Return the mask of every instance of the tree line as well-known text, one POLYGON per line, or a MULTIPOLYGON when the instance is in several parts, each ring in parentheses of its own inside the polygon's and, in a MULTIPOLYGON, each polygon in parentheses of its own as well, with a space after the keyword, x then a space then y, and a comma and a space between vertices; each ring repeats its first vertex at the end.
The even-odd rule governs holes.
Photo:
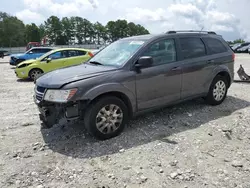
POLYGON ((25 46, 29 42, 40 42, 45 36, 49 44, 60 45, 87 44, 103 44, 115 41, 121 38, 132 36, 145 34, 149 34, 149 31, 141 25, 119 19, 115 21, 110 21, 105 25, 98 22, 93 23, 86 19, 81 17, 76 16, 59 18, 55 16, 50 16, 43 24, 37 25, 34 23, 29 24, 25 24, 19 19, 4 12, 0 12, 0 47, 12 47, 25 46))
POLYGON ((230 44, 234 44, 241 43, 245 43, 246 41, 242 39, 237 39, 233 41, 226 41, 230 44))

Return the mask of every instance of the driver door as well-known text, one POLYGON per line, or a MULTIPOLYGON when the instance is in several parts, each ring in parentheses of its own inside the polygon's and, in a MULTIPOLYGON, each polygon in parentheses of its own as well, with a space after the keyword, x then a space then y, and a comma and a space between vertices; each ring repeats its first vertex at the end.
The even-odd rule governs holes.
POLYGON ((64 65, 67 60, 67 51, 65 50, 61 50, 63 51, 58 51, 54 53, 51 54, 42 60, 41 63, 44 63, 43 68, 46 72, 54 70, 60 68, 64 67, 64 65))
POLYGON ((162 39, 150 45, 145 52, 144 52, 139 56, 151 56, 153 59, 153 63, 151 67, 143 68, 136 74, 136 83, 137 101, 138 109, 139 111, 144 110, 151 108, 156 107, 180 100, 181 82, 181 73, 182 73, 177 57, 176 50, 175 39, 162 39))

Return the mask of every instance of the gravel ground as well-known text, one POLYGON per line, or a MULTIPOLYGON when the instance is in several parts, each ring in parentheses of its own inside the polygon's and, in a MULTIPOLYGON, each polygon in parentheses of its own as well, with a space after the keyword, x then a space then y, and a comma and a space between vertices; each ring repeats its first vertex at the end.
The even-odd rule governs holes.
MULTIPOLYGON (((43 188, 47 187, 94 188, 120 188, 124 187, 133 188, 141 187, 154 188, 185 188, 206 188, 231 188, 235 187, 244 188, 250 188, 250 130, 249 126, 250 120, 250 85, 246 84, 234 83, 228 92, 228 97, 222 105, 214 107, 204 104, 203 100, 195 100, 144 115, 132 120, 122 135, 106 141, 98 141, 86 134, 81 123, 56 126, 48 130, 41 130, 38 115, 38 111, 32 99, 34 83, 27 81, 17 80, 12 67, 7 63, 8 59, 4 58, 0 64, 0 118, 1 122, 0 131, 0 187, 32 187, 43 188)), ((250 54, 241 54, 236 57, 235 69, 237 70, 241 63, 250 74, 250 54)))

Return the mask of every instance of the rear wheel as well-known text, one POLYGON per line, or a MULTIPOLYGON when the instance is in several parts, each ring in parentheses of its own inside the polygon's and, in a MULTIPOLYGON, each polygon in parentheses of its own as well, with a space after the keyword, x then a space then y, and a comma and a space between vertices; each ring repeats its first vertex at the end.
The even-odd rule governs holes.
POLYGON ((35 80, 44 72, 40 69, 32 69, 29 73, 29 75, 30 79, 34 81, 35 80))
POLYGON ((228 88, 228 84, 227 80, 225 76, 217 75, 214 79, 211 85, 208 93, 206 98, 205 98, 207 103, 211 105, 218 105, 222 103, 225 99, 227 94, 228 88))
POLYGON ((104 97, 99 99, 91 104, 85 114, 84 119, 85 126, 88 131, 90 134, 98 139, 102 140, 111 138, 119 135, 123 130, 128 119, 128 109, 127 107, 122 100, 116 97, 112 96, 108 97, 104 97))

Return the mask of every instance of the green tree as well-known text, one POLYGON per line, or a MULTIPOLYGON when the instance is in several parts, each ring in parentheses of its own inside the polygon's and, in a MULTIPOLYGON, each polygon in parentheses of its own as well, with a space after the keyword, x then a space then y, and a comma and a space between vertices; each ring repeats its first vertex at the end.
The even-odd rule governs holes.
POLYGON ((94 37, 94 31, 92 23, 88 20, 87 19, 83 19, 83 29, 84 43, 86 43, 84 44, 91 43, 92 37, 93 35, 94 37))
POLYGON ((106 33, 106 29, 101 23, 97 22, 93 25, 94 29, 94 34, 95 36, 94 37, 95 41, 98 45, 102 42, 100 41, 104 42, 105 41, 107 37, 105 37, 106 33))
POLYGON ((139 24, 136 25, 137 31, 138 32, 134 35, 142 35, 149 34, 149 32, 146 28, 139 24))
POLYGON ((35 25, 37 24, 31 23, 33 24, 28 25, 30 24, 26 25, 25 30, 26 43, 27 42, 40 42, 41 39, 40 32, 39 28, 35 25))
POLYGON ((46 36, 46 29, 44 24, 40 24, 39 27, 39 31, 41 39, 46 36))
POLYGON ((127 21, 125 20, 119 20, 115 21, 109 21, 106 26, 107 30, 107 34, 110 42, 118 40, 118 39, 130 36, 141 35, 145 34, 149 34, 149 31, 142 26, 138 24, 136 26, 133 22, 127 23, 127 21))
POLYGON ((78 42, 78 44, 83 44, 84 36, 84 23, 83 18, 79 17, 76 17, 72 18, 74 24, 75 36, 75 37, 78 42))
POLYGON ((62 26, 62 34, 65 39, 67 44, 71 44, 74 36, 74 23, 72 19, 70 18, 65 17, 61 19, 63 20, 61 22, 62 26))
POLYGON ((132 22, 128 22, 124 20, 119 19, 115 21, 109 21, 104 27, 101 23, 97 22, 93 24, 88 20, 80 17, 65 17, 60 20, 57 16, 51 16, 42 24, 38 27, 33 23, 25 26, 23 22, 15 17, 3 12, 0 12, 0 46, 22 46, 31 41, 40 41, 44 37, 48 38, 48 43, 57 45, 72 44, 76 41, 80 44, 100 44, 108 42, 112 42, 125 37, 145 34, 149 33, 147 29, 140 25, 132 22))
POLYGON ((237 39, 233 41, 234 44, 239 43, 244 43, 246 42, 242 39, 237 39))
POLYGON ((118 40, 118 37, 119 33, 117 29, 116 28, 116 22, 114 21, 109 21, 106 26, 107 34, 109 42, 112 42, 118 40))
POLYGON ((45 26, 45 32, 49 39, 49 43, 51 44, 62 45, 66 43, 65 38, 62 34, 62 26, 61 22, 59 18, 55 16, 51 16, 46 20, 44 24, 45 26))
POLYGON ((0 12, 0 45, 3 46, 9 46, 13 47, 26 45, 25 44, 25 26, 23 22, 16 17, 15 16, 11 16, 6 13, 0 12))

